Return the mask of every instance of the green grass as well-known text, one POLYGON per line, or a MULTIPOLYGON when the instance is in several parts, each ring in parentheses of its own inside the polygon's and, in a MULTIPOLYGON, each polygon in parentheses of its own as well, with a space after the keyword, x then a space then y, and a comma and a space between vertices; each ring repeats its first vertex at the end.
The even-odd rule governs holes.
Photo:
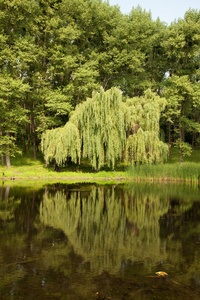
POLYGON ((179 164, 170 164, 148 165, 138 165, 132 168, 129 168, 128 173, 128 177, 133 177, 131 178, 140 181, 144 180, 147 181, 170 181, 174 182, 183 181, 187 182, 198 183, 200 179, 200 163, 194 163, 186 162, 181 165, 179 164))
POLYGON ((119 180, 150 181, 148 182, 157 181, 168 181, 176 182, 181 181, 193 183, 199 183, 200 177, 200 150, 194 150, 190 157, 185 157, 182 165, 179 164, 179 158, 177 149, 173 148, 172 150, 172 154, 167 163, 155 165, 137 165, 134 167, 128 167, 123 164, 118 165, 114 172, 105 167, 102 171, 96 173, 92 171, 90 164, 86 160, 81 162, 81 166, 79 166, 72 164, 64 168, 60 168, 61 172, 55 172, 53 166, 46 167, 41 153, 39 155, 37 160, 33 160, 33 154, 31 151, 26 155, 14 157, 11 161, 12 167, 8 169, 6 166, 0 166, 0 177, 2 180, 21 179, 35 181, 48 181, 52 180, 57 181, 64 181, 77 182, 102 180, 106 182, 114 180, 114 181, 119 180))
POLYGON ((183 159, 183 163, 179 165, 179 153, 177 148, 172 148, 171 152, 171 156, 168 160, 168 162, 164 164, 150 165, 137 165, 134 167, 128 167, 128 177, 130 177, 134 180, 139 181, 163 181, 178 182, 182 181, 197 184, 200 180, 200 150, 194 150, 190 156, 185 156, 183 159))
POLYGON ((67 167, 60 168, 61 173, 54 171, 53 165, 46 167, 43 159, 40 154, 37 160, 33 160, 33 155, 30 151, 27 155, 19 156, 12 158, 11 163, 12 165, 10 169, 5 166, 0 166, 0 178, 7 179, 13 179, 46 180, 56 179, 63 180, 72 180, 76 179, 76 181, 92 180, 103 179, 110 180, 114 179, 118 180, 125 176, 125 172, 119 170, 115 171, 111 171, 103 170, 97 173, 93 172, 91 166, 87 162, 83 161, 82 167, 72 164, 67 167))

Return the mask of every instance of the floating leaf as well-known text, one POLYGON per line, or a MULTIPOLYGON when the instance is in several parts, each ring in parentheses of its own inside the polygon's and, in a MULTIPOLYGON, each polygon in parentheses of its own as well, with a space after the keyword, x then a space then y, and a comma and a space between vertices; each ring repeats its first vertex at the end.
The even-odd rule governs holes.
POLYGON ((165 277, 169 275, 165 272, 161 271, 154 273, 160 277, 165 277))

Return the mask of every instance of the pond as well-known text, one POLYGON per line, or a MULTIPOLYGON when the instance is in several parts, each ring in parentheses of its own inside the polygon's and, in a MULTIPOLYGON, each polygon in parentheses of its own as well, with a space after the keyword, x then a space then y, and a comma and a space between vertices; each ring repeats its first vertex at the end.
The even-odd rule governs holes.
POLYGON ((47 184, 39 188, 33 186, 7 185, 1 182, 0 191, 0 299, 43 299, 68 299, 72 300, 81 299, 85 300, 100 299, 143 299, 200 299, 200 191, 198 186, 141 184, 112 184, 103 185, 95 183, 75 184, 47 184), (165 272, 162 277, 159 272, 165 272))

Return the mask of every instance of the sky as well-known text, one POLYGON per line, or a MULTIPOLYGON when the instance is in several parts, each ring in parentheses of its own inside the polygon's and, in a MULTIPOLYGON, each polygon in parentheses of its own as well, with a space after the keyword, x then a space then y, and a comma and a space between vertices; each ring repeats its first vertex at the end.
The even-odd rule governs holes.
POLYGON ((149 12, 151 10, 153 20, 156 20, 158 16, 159 17, 161 21, 165 22, 169 24, 176 19, 183 18, 185 13, 189 8, 196 9, 200 10, 200 0, 109 0, 110 5, 115 5, 117 4, 119 6, 122 13, 127 14, 131 11, 132 7, 136 7, 139 5, 144 9, 149 12))

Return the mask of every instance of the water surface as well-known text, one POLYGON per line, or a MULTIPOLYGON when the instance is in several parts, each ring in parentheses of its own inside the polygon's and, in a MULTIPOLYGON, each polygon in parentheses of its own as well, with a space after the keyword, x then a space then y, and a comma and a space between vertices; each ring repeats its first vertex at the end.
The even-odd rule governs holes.
POLYGON ((41 188, 13 186, 2 184, 0 188, 0 299, 125 299, 200 299, 200 192, 198 186, 171 185, 125 184, 108 185, 88 184, 81 184, 67 185, 58 183, 54 185, 47 185, 41 188), (164 270, 168 275, 162 279, 154 273, 164 270))

